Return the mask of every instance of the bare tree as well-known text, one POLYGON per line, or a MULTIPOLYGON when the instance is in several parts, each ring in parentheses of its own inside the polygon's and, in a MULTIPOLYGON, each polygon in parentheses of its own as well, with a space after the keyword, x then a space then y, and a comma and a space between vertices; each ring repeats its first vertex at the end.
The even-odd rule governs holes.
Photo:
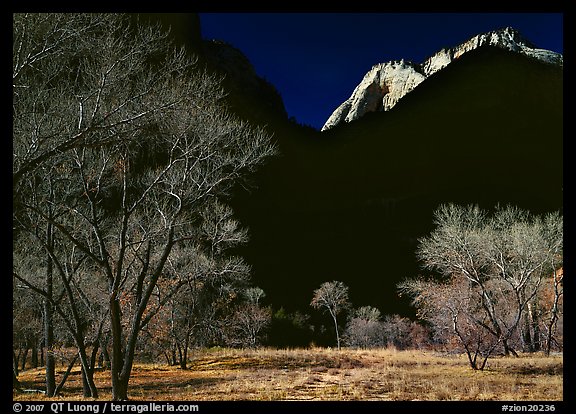
POLYGON ((350 307, 350 304, 348 296, 348 287, 342 282, 338 281, 324 282, 319 288, 315 290, 311 304, 312 307, 318 309, 323 309, 329 313, 333 320, 335 328, 338 350, 340 350, 340 337, 337 316, 339 314, 350 307))
MULTIPOLYGON (((69 244, 56 241, 49 246, 44 244, 44 239, 25 238, 21 236, 14 255, 13 268, 13 274, 17 282, 16 286, 27 289, 30 293, 39 295, 50 307, 55 313, 55 317, 51 317, 51 336, 60 323, 71 339, 76 344, 82 368, 82 374, 84 389, 84 395, 96 398, 98 394, 93 378, 99 341, 104 329, 107 316, 107 308, 102 299, 102 290, 105 286, 103 278, 98 275, 91 266, 86 267, 87 262, 84 254, 69 244), (25 243, 31 246, 38 245, 47 251, 56 271, 58 283, 43 286, 40 278, 33 276, 45 272, 44 266, 39 266, 31 248, 21 246, 25 243), (90 346, 92 350, 91 355, 87 352, 90 346)), ((47 393, 51 396, 55 396, 66 380, 65 376, 57 387, 55 383, 52 392, 47 384, 47 393)), ((49 348, 47 351, 53 359, 54 348, 49 348)))
POLYGON ((266 296, 264 290, 259 287, 249 287, 251 288, 246 288, 244 291, 244 295, 247 301, 252 304, 259 305, 260 300, 264 298, 266 296))
POLYGON ((471 368, 475 370, 482 370, 485 366, 489 357, 500 343, 499 337, 492 332, 489 326, 485 324, 486 314, 479 301, 478 289, 471 288, 465 280, 455 278, 446 283, 420 278, 403 281, 399 286, 402 293, 410 295, 413 299, 413 304, 418 308, 418 316, 432 325, 436 339, 442 342, 448 342, 451 336, 455 337, 466 354, 471 368))
POLYGON ((546 355, 550 354, 554 342, 559 345, 560 345, 556 339, 556 332, 558 328, 558 321, 562 322, 563 296, 563 268, 554 271, 547 287, 549 292, 548 295, 548 300, 549 306, 547 312, 543 315, 547 318, 544 320, 545 334, 544 351, 546 355))
POLYGON ((267 307, 262 307, 254 303, 247 303, 239 306, 234 314, 232 318, 227 340, 227 342, 233 346, 256 348, 261 342, 263 335, 270 324, 272 316, 271 308, 267 307))
POLYGON ((105 30, 108 16, 99 14, 14 13, 13 18, 13 130, 14 134, 13 173, 14 195, 18 197, 20 180, 26 175, 34 171, 45 162, 72 148, 85 145, 88 137, 94 129, 105 125, 104 119, 96 119, 96 113, 92 113, 91 122, 87 122, 85 102, 88 98, 77 95, 78 90, 71 85, 81 81, 77 76, 81 65, 80 60, 92 53, 91 41, 96 31, 105 30))
POLYGON ((420 324, 405 317, 395 314, 382 316, 379 310, 370 306, 364 306, 354 311, 349 319, 344 336, 345 342, 350 346, 362 348, 387 347, 393 347, 400 350, 412 348, 420 348, 429 346, 429 333, 427 329, 420 324))
POLYGON ((544 351, 546 355, 550 354, 552 345, 555 340, 555 336, 558 326, 558 322, 562 320, 563 298, 563 276, 564 272, 563 265, 563 217, 556 213, 547 215, 544 219, 543 224, 543 236, 548 247, 549 268, 552 268, 551 277, 546 278, 549 284, 544 286, 544 294, 548 289, 549 295, 547 308, 545 305, 545 298, 541 298, 544 303, 543 306, 542 316, 545 333, 544 346, 544 351))
MULTIPOLYGON (((497 208, 492 217, 475 206, 461 207, 453 205, 443 205, 435 213, 437 227, 430 236, 421 240, 417 253, 425 268, 439 272, 444 277, 444 281, 425 281, 421 279, 401 283, 400 290, 413 296, 414 303, 420 310, 421 316, 435 322, 437 326, 451 326, 453 332, 460 340, 469 356, 471 366, 475 369, 483 369, 487 358, 501 345, 505 354, 516 353, 511 343, 522 332, 521 322, 529 313, 530 305, 537 297, 543 278, 555 269, 562 255, 562 218, 558 213, 549 214, 544 218, 531 216, 528 212, 512 207, 497 208), (476 363, 477 355, 482 355, 484 361, 476 363)), ((525 344, 532 339, 524 335, 521 339, 525 344)))
POLYGON ((376 308, 368 306, 363 306, 354 311, 348 321, 343 338, 345 342, 348 346, 366 349, 367 348, 380 347, 384 345, 384 335, 381 312, 376 308))
POLYGON ((34 354, 36 354, 39 342, 42 337, 42 304, 38 297, 25 288, 14 283, 12 301, 13 328, 12 337, 13 367, 14 375, 18 376, 20 371, 25 369, 28 355, 30 350, 32 351, 32 360, 35 359, 34 354))
POLYGON ((248 287, 241 291, 242 295, 239 299, 243 300, 236 308, 229 321, 228 328, 225 333, 225 337, 226 344, 243 347, 255 348, 261 344, 272 321, 272 311, 270 307, 264 307, 258 302, 266 296, 264 290, 258 287, 248 287))
POLYGON ((248 240, 247 231, 234 219, 232 209, 214 199, 201 213, 201 222, 198 226, 197 235, 193 245, 185 247, 175 246, 165 268, 166 276, 159 283, 157 296, 168 298, 167 307, 152 323, 164 325, 169 322, 165 330, 168 335, 181 368, 186 370, 188 350, 190 346, 201 346, 213 343, 222 343, 226 326, 225 320, 234 314, 234 305, 249 280, 250 267, 239 257, 235 257, 229 254, 230 249, 242 244, 248 240))
MULTIPOLYGON (((14 215, 21 217, 23 212, 32 212, 57 233, 59 239, 83 254, 105 281, 111 338, 111 371, 113 400, 127 400, 129 380, 139 334, 156 312, 178 288, 180 281, 160 298, 155 297, 160 279, 167 274, 166 269, 175 247, 187 248, 197 239, 199 218, 207 205, 215 198, 228 196, 245 176, 274 152, 269 135, 231 116, 221 104, 223 93, 217 79, 197 70, 185 52, 172 49, 165 33, 158 28, 133 25, 124 15, 14 15, 14 170, 14 215), (34 181, 44 165, 51 176, 66 183, 66 187, 43 199, 63 213, 55 216, 49 214, 37 204, 29 203, 25 196, 25 184, 34 181), (74 33, 73 39, 77 48, 72 54, 67 33, 74 33), (34 22, 36 18, 49 22, 50 31, 34 22)), ((220 272, 234 271, 238 263, 230 259, 220 272)), ((32 224, 22 218, 21 227, 32 224)))
POLYGON ((383 340, 385 346, 391 346, 401 350, 403 349, 416 348, 416 349, 426 347, 429 345, 429 331, 422 325, 417 322, 405 317, 395 314, 384 316, 382 320, 383 340))

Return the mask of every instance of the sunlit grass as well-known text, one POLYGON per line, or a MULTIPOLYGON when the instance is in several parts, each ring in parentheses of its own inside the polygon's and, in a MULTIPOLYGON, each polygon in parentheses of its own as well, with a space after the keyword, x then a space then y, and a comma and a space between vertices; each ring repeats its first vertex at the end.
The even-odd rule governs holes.
MULTIPOLYGON (((399 351, 392 349, 364 350, 315 348, 290 350, 263 349, 251 350, 217 349, 196 351, 192 353, 188 370, 157 364, 135 364, 130 383, 129 398, 136 400, 174 400, 191 401, 214 400, 252 400, 256 401, 285 400, 435 400, 471 400, 546 401, 562 400, 563 364, 562 356, 522 355, 518 358, 510 357, 492 358, 484 371, 472 371, 463 355, 443 355, 429 351, 399 351)), ((83 399, 80 373, 77 367, 68 380, 60 399, 67 400, 83 399)), ((19 377, 25 388, 39 388, 43 386, 44 374, 42 368, 22 372, 19 377)), ((100 392, 99 399, 106 400, 111 398, 109 371, 98 371, 94 377, 100 392)), ((15 393, 14 400, 43 400, 47 398, 41 394, 15 393)))

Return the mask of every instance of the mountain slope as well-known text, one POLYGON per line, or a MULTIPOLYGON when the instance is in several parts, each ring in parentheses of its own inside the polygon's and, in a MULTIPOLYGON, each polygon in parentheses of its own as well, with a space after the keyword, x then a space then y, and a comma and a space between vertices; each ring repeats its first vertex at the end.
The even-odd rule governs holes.
POLYGON ((402 61, 393 61, 375 65, 364 77, 348 99, 338 107, 328 119, 322 129, 324 131, 343 123, 358 119, 369 112, 388 111, 401 99, 421 84, 425 79, 443 69, 469 52, 485 47, 490 46, 529 57, 535 60, 559 66, 563 65, 563 55, 554 52, 536 48, 518 32, 512 28, 508 27, 503 29, 477 35, 465 42, 453 48, 444 48, 430 57, 420 64, 402 61))
POLYGON ((395 284, 404 278, 420 273, 414 254, 418 238, 427 234, 432 225, 432 212, 441 202, 476 203, 488 209, 499 203, 510 203, 537 213, 562 209, 562 69, 492 47, 475 50, 432 76, 398 103, 393 111, 367 114, 360 120, 325 132, 305 135, 295 128, 275 131, 283 156, 270 162, 255 178, 259 189, 235 200, 234 206, 239 218, 250 228, 251 241, 242 254, 253 267, 255 283, 264 289, 271 303, 308 312, 312 292, 324 281, 341 280, 350 286, 354 304, 378 306, 384 313, 410 313, 411 307, 397 296, 395 284))

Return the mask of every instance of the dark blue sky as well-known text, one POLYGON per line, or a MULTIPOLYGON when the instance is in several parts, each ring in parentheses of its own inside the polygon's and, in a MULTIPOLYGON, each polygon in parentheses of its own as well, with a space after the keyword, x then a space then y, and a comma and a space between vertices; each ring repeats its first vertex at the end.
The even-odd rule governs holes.
POLYGON ((294 116, 299 123, 309 125, 319 129, 337 106, 349 97, 366 72, 375 64, 401 58, 418 63, 442 48, 455 46, 477 34, 509 26, 514 27, 538 47, 563 53, 563 13, 200 13, 203 38, 222 40, 238 48, 249 58, 257 73, 275 85, 282 97, 289 116, 294 116))

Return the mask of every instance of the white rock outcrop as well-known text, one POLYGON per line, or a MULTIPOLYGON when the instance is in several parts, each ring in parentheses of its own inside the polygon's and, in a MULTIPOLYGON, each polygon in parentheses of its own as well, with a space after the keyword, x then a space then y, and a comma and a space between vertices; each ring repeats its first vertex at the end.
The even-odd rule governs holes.
POLYGON ((441 70, 464 54, 485 45, 493 46, 531 57, 548 63, 563 66, 563 55, 552 51, 536 48, 519 34, 515 29, 508 27, 500 30, 477 35, 463 43, 453 48, 444 48, 433 55, 420 64, 416 64, 402 60, 383 63, 373 66, 354 90, 351 96, 334 111, 323 126, 322 131, 329 129, 343 122, 349 122, 360 118, 368 112, 388 111, 403 97, 410 92, 429 76, 441 70))
POLYGON ((329 125, 333 122, 337 123, 343 120, 347 122, 362 117, 366 112, 386 111, 393 107, 401 97, 405 95, 412 90, 421 82, 425 79, 425 76, 417 71, 415 65, 402 61, 394 61, 376 65, 366 74, 361 82, 355 89, 351 97, 337 108, 325 125, 329 125))

